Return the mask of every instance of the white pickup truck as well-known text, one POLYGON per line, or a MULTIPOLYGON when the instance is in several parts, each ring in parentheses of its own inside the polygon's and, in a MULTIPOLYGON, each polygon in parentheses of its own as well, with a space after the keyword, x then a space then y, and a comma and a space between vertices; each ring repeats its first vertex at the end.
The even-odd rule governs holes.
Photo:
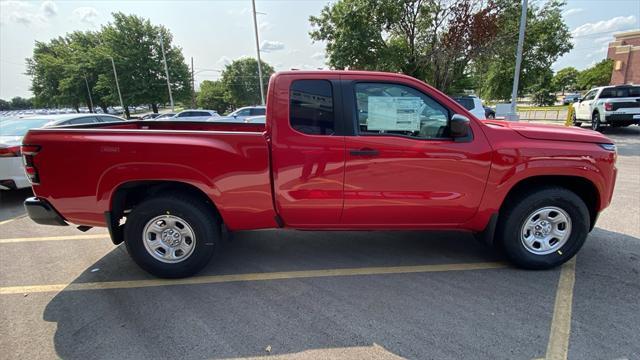
POLYGON ((573 105, 575 109, 573 117, 573 124, 580 127, 583 122, 590 122, 592 129, 597 131, 602 130, 603 126, 619 127, 624 126, 628 126, 633 124, 640 125, 640 86, 624 85, 619 85, 615 86, 607 86, 594 88, 581 98, 573 105))

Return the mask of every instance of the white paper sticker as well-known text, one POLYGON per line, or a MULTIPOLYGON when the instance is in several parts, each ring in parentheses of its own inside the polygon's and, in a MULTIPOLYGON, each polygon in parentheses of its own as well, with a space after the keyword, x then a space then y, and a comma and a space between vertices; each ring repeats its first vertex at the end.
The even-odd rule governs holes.
POLYGON ((422 99, 418 97, 377 97, 368 97, 368 111, 367 130, 374 130, 399 131, 420 131, 420 114, 424 106, 422 99))

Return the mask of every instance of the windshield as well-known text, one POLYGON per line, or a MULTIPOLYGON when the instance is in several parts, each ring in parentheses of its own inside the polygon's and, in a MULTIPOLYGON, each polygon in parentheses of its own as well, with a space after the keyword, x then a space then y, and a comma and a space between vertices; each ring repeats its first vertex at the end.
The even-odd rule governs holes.
POLYGON ((0 124, 0 135, 7 136, 24 136, 29 129, 41 127, 51 121, 47 119, 30 120, 20 119, 11 119, 9 120, 3 120, 0 124))
POLYGON ((608 88, 604 89, 601 94, 599 98, 615 98, 636 97, 640 97, 640 86, 634 86, 632 87, 608 88))

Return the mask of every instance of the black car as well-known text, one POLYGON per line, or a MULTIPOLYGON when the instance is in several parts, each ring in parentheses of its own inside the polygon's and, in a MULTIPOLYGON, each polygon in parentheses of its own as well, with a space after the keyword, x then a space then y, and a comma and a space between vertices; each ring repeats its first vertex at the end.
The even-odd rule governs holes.
POLYGON ((487 119, 495 119, 495 110, 487 106, 483 106, 485 113, 486 120, 487 119))

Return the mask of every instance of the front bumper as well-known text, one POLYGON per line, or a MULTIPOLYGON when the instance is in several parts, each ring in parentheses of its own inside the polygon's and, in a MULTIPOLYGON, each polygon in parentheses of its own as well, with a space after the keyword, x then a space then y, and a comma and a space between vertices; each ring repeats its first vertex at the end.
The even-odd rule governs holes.
POLYGON ((24 203, 25 208, 28 215, 33 221, 39 224, 48 225, 67 226, 68 224, 60 214, 46 200, 33 197, 26 199, 24 203))

